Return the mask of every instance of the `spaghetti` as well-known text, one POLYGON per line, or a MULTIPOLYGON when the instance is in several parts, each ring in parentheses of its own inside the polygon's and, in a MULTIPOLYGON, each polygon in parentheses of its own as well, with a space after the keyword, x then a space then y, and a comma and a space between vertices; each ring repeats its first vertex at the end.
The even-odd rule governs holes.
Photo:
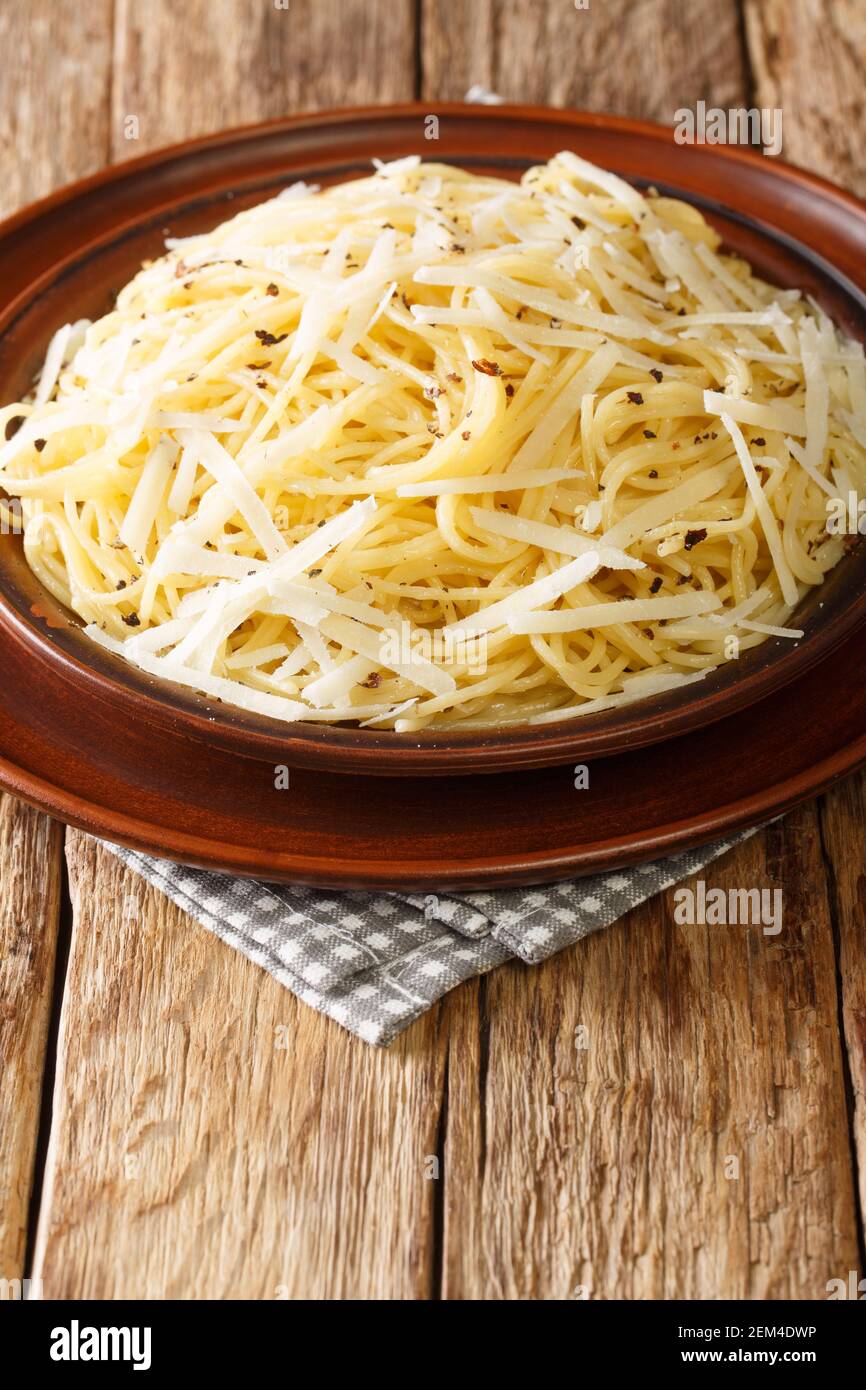
POLYGON ((703 678, 732 655, 773 637, 799 638, 788 622, 802 595, 842 557, 844 539, 827 531, 828 504, 866 483, 866 367, 862 347, 843 338, 816 304, 760 281, 690 205, 636 189, 566 152, 511 183, 412 158, 377 166, 374 175, 320 191, 300 184, 203 235, 167 242, 167 254, 142 268, 102 319, 65 326, 54 336, 31 398, 0 410, 0 486, 23 512, 25 557, 44 586, 85 621, 90 636, 152 675, 281 720, 350 721, 413 732, 428 726, 486 727, 572 718, 703 678))

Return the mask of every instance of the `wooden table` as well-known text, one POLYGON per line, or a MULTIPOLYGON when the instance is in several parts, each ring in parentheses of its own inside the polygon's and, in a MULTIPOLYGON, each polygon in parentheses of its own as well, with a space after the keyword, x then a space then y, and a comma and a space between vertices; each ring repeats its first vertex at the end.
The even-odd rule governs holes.
MULTIPOLYGON (((49 1298, 571 1298, 825 1298, 827 1281, 861 1267, 866 1180, 866 852, 863 778, 856 777, 757 836, 708 873, 713 884, 782 886, 786 899, 784 933, 675 926, 670 894, 537 969, 513 964, 455 992, 385 1052, 357 1041, 197 926, 94 842, 0 796, 0 1059, 0 1278, 35 1275, 49 1298)), ((781 106, 785 156, 866 194, 866 112, 862 99, 866 6, 853 0, 592 0, 588 12, 559 0, 243 0, 93 0, 84 7, 45 0, 6 0, 0 9, 0 49, 9 59, 0 93, 1 206, 4 213, 100 166, 192 135, 306 108, 412 98, 459 98, 477 81, 510 98, 637 114, 670 123, 678 106, 781 106)))

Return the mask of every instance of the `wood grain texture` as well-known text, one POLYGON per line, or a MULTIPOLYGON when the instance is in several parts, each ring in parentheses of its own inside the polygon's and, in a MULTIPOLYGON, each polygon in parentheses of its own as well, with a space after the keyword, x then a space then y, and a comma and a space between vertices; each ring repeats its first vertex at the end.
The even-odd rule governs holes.
POLYGON ((866 1208, 866 971, 864 967, 866 926, 866 774, 848 779, 824 798, 821 804, 821 821, 831 904, 836 928, 843 1031, 848 1063, 849 1099, 859 1193, 859 1206, 861 1225, 866 1208))
POLYGON ((0 86, 0 216, 104 165, 107 155, 112 0, 90 0, 87 5, 57 5, 51 0, 13 0, 0 6, 0 51, 4 56, 3 82, 0 86))
POLYGON ((22 1277, 28 1214, 41 1103, 41 1090, 54 981, 54 967, 59 915, 62 832, 59 826, 10 797, 0 795, 0 1078, 0 1280, 22 1277))
POLYGON ((118 160, 190 137, 308 109, 412 99, 415 83, 414 0, 293 0, 284 8, 269 0, 187 0, 181 8, 170 0, 116 0, 113 92, 111 159, 118 160))
POLYGON ((432 98, 461 99, 472 84, 479 83, 511 101, 561 105, 642 117, 672 125, 675 110, 709 96, 724 106, 741 101, 746 87, 738 4, 733 0, 592 0, 588 9, 579 9, 569 0, 538 4, 535 0, 480 0, 456 5, 452 0, 422 0, 423 94, 432 98))
MULTIPOLYGON (((60 906, 62 834, 58 826, 10 797, 0 794, 0 1155, 0 1278, 21 1278, 40 1109, 42 1081, 54 983, 53 977, 60 906)), ((106 156, 111 0, 95 0, 85 10, 36 0, 31 3, 0 5, 0 52, 15 59, 5 64, 0 91, 0 217, 103 165, 106 156)))
POLYGON ((434 1186, 428 1160, 436 1154, 444 1050, 430 1014, 389 1050, 370 1049, 301 1003, 265 973, 189 920, 95 843, 77 835, 70 837, 69 868, 75 918, 58 1056, 54 1119, 34 1268, 48 1298, 425 1298, 432 1280, 434 1186))
POLYGON ((782 109, 783 144, 782 157, 843 184, 862 197, 866 192, 864 69, 866 65, 866 9, 861 0, 743 0, 750 57, 755 79, 755 105, 782 109))
POLYGON ((708 887, 784 886, 784 926, 778 937, 764 936, 760 927, 676 926, 672 893, 632 913, 624 922, 536 969, 508 965, 449 1002, 448 1132, 445 1153, 445 1297, 465 1299, 824 1298, 827 1280, 857 1266, 857 1230, 849 1163, 846 1107, 837 1027, 833 948, 814 809, 804 809, 745 844, 702 873, 708 887))

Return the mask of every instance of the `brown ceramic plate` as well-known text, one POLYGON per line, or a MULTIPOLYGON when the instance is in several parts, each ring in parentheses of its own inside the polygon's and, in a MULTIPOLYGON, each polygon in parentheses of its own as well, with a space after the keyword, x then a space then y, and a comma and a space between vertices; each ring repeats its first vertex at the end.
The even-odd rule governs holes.
POLYGON ((418 778, 345 777, 325 769, 291 769, 288 790, 275 790, 274 763, 243 758, 173 729, 157 730, 129 717, 110 700, 86 697, 62 680, 48 678, 30 643, 11 636, 4 641, 0 702, 0 785, 96 835, 175 860, 268 879, 340 888, 407 887, 427 891, 554 881, 672 853, 771 818, 866 761, 866 665, 859 636, 848 640, 834 656, 764 702, 677 739, 592 763, 588 788, 577 791, 571 765, 489 776, 418 778))
MULTIPOLYGON (((368 109, 292 119, 201 140, 106 171, 25 210, 0 227, 0 400, 16 399, 26 391, 54 328, 73 317, 98 315, 145 258, 161 253, 164 237, 204 230, 298 177, 326 184, 366 172, 373 156, 391 158, 413 153, 511 177, 566 147, 631 179, 694 202, 705 212, 731 248, 746 256, 765 279, 812 293, 850 335, 866 343, 866 207, 841 190, 799 170, 741 149, 676 145, 669 129, 624 119, 536 108, 440 106, 439 141, 424 141, 426 106, 368 109)), ((771 639, 695 686, 572 722, 493 733, 399 734, 348 727, 288 726, 218 704, 142 674, 92 645, 75 621, 40 588, 24 562, 19 539, 0 536, 0 633, 15 634, 41 663, 43 684, 59 680, 82 702, 109 701, 123 720, 144 720, 157 738, 163 730, 249 757, 341 772, 412 776, 503 771, 582 760, 658 742, 728 717, 779 690, 824 659, 866 619, 866 547, 857 547, 802 604, 796 620, 806 633, 800 644, 771 639)))

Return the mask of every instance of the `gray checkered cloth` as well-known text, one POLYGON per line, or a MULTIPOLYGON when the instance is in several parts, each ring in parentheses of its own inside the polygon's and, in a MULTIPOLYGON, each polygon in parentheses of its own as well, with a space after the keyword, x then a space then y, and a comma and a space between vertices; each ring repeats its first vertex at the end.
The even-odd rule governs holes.
POLYGON ((607 926, 639 904, 709 864, 745 836, 741 835, 633 868, 543 887, 457 894, 420 894, 328 891, 270 884, 181 866, 111 845, 106 847, 210 931, 260 965, 304 1001, 370 1043, 384 1046, 453 987, 514 957, 533 965, 607 926))

